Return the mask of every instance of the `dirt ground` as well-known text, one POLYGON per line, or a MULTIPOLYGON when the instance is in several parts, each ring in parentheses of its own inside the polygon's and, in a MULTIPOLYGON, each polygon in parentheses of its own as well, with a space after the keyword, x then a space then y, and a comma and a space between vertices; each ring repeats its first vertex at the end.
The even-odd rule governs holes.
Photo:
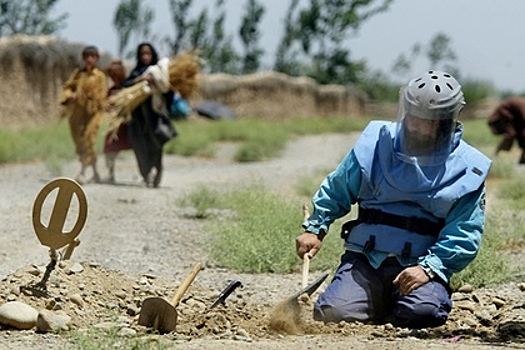
MULTIPOLYGON (((312 302, 325 285, 308 299, 301 299, 296 323, 286 319, 278 331, 270 327, 270 319, 278 305, 301 288, 301 273, 285 275, 267 274, 257 275, 241 274, 219 267, 206 253, 206 243, 214 232, 205 232, 202 221, 193 218, 191 209, 177 207, 177 200, 201 185, 223 187, 261 182, 285 195, 292 194, 298 178, 334 168, 355 140, 355 135, 321 135, 298 138, 290 143, 280 158, 262 162, 242 164, 233 162, 234 144, 217 145, 217 156, 212 159, 165 156, 165 175, 158 190, 142 186, 133 156, 130 152, 121 153, 117 165, 117 185, 89 184, 84 186, 89 208, 87 223, 78 238, 82 241, 69 260, 60 261, 51 273, 46 285, 49 297, 32 296, 23 289, 42 280, 49 261, 48 248, 40 244, 32 227, 31 214, 35 197, 44 185, 58 176, 74 176, 78 166, 76 162, 62 164, 58 172, 55 166, 43 163, 0 166, 0 220, 2 224, 0 230, 0 305, 8 301, 21 301, 39 310, 64 311, 71 319, 70 328, 80 330, 89 328, 116 329, 122 337, 136 337, 166 340, 173 349, 404 349, 438 348, 471 349, 525 349, 524 284, 515 282, 472 291, 467 289, 454 293, 454 308, 446 325, 435 329, 414 331, 395 328, 389 325, 377 326, 354 324, 323 325, 311 319, 312 302), (201 262, 204 267, 177 308, 178 314, 177 331, 163 335, 154 334, 137 324, 140 307, 146 298, 160 296, 169 300, 196 262, 201 262), (236 289, 224 304, 207 309, 231 280, 240 280, 243 286, 236 289)), ((0 349, 68 349, 76 347, 67 342, 65 334, 39 333, 34 330, 24 331, 0 326, 0 349)), ((311 272, 311 280, 321 273, 311 272)))

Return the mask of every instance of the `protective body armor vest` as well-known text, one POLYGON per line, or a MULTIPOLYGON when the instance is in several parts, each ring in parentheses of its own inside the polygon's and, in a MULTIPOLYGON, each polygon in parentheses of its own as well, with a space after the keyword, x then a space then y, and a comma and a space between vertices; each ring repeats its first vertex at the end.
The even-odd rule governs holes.
MULTIPOLYGON (((361 208, 377 210, 395 215, 428 220, 429 224, 443 222, 455 202, 466 194, 477 190, 483 183, 490 167, 490 160, 480 152, 461 140, 462 130, 458 128, 455 135, 455 148, 443 164, 428 166, 407 163, 397 156, 394 147, 395 123, 375 121, 369 124, 354 146, 355 155, 361 167, 362 177, 358 202, 361 208)), ((436 242, 438 237, 434 234, 423 234, 401 228, 383 224, 361 222, 352 228, 347 241, 364 247, 373 240, 373 249, 398 255, 407 255, 406 259, 426 255, 427 249, 436 242)))

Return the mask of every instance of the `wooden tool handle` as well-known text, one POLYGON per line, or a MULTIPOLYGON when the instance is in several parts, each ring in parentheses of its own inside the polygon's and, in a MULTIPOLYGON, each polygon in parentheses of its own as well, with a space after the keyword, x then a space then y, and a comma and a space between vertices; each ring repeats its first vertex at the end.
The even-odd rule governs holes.
MULTIPOLYGON (((303 257, 302 278, 302 288, 304 289, 308 285, 309 269, 310 257, 307 252, 303 257)), ((304 220, 307 220, 310 215, 308 204, 304 203, 302 208, 304 220)))
POLYGON ((303 290, 308 284, 309 270, 309 266, 310 258, 308 254, 304 254, 303 259, 302 278, 302 286, 303 290))
POLYGON ((195 266, 191 272, 186 278, 182 284, 180 285, 172 299, 171 304, 176 307, 189 287, 194 280, 196 276, 202 268, 202 264, 200 262, 195 265, 195 266))

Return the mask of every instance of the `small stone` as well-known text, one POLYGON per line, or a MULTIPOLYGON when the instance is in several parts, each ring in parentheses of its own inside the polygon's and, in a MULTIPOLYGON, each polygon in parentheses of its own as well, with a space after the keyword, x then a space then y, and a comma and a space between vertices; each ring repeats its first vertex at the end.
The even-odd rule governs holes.
POLYGON ((506 301, 497 297, 495 297, 491 300, 494 305, 496 305, 497 308, 499 308, 505 305, 506 303, 506 301))
POLYGON ((483 321, 485 323, 489 323, 491 322, 493 318, 490 311, 487 309, 483 309, 475 312, 475 316, 479 319, 483 321))
POLYGON ((116 291, 115 294, 115 296, 121 299, 126 299, 127 295, 128 294, 124 291, 116 291))
POLYGON ((122 327, 117 334, 120 336, 127 337, 132 337, 136 335, 137 333, 138 332, 133 329, 128 327, 122 327))
POLYGON ((47 310, 42 310, 38 315, 36 324, 38 332, 49 332, 66 331, 70 329, 68 325, 71 321, 71 317, 63 312, 54 312, 47 310))
POLYGON ((126 313, 130 316, 135 316, 139 314, 141 309, 133 305, 128 305, 126 313))
POLYGON ((480 324, 475 319, 468 317, 466 317, 463 321, 464 324, 472 328, 474 328, 480 324))
POLYGON ((69 298, 72 303, 80 307, 83 307, 84 303, 84 301, 82 297, 78 294, 74 294, 69 297, 71 298, 69 298))
POLYGON ((473 302, 468 300, 464 300, 460 301, 455 302, 455 306, 461 309, 468 310, 472 312, 474 312, 476 309, 476 303, 473 302))
POLYGON ((252 342, 253 340, 249 337, 245 337, 237 335, 236 335, 232 338, 237 341, 252 342))
POLYGON ((238 328, 236 332, 237 334, 237 335, 247 338, 249 338, 249 335, 247 331, 242 328, 238 328))
POLYGON ((119 316, 116 321, 118 324, 123 325, 129 325, 129 318, 128 318, 124 316, 119 316))
POLYGON ((65 270, 66 274, 70 275, 73 274, 78 274, 83 272, 84 271, 84 267, 80 264, 81 263, 75 262, 70 268, 65 270))
POLYGON ((32 275, 37 276, 41 275, 42 272, 37 268, 33 268, 27 272, 32 275))
POLYGON ((458 292, 465 293, 471 293, 473 290, 473 286, 469 284, 466 284, 462 286, 458 289, 458 292))

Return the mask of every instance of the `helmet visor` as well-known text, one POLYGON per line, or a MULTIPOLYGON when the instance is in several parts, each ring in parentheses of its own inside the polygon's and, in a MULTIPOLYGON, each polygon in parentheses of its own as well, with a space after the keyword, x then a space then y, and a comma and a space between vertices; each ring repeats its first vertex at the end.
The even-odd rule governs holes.
POLYGON ((401 94, 401 100, 399 104, 398 116, 395 143, 397 153, 405 161, 422 165, 436 165, 444 162, 450 153, 452 146, 455 124, 455 118, 445 118, 441 115, 436 114, 436 118, 429 118, 428 114, 423 116, 413 114, 414 110, 408 111, 404 102, 403 94, 401 94))

